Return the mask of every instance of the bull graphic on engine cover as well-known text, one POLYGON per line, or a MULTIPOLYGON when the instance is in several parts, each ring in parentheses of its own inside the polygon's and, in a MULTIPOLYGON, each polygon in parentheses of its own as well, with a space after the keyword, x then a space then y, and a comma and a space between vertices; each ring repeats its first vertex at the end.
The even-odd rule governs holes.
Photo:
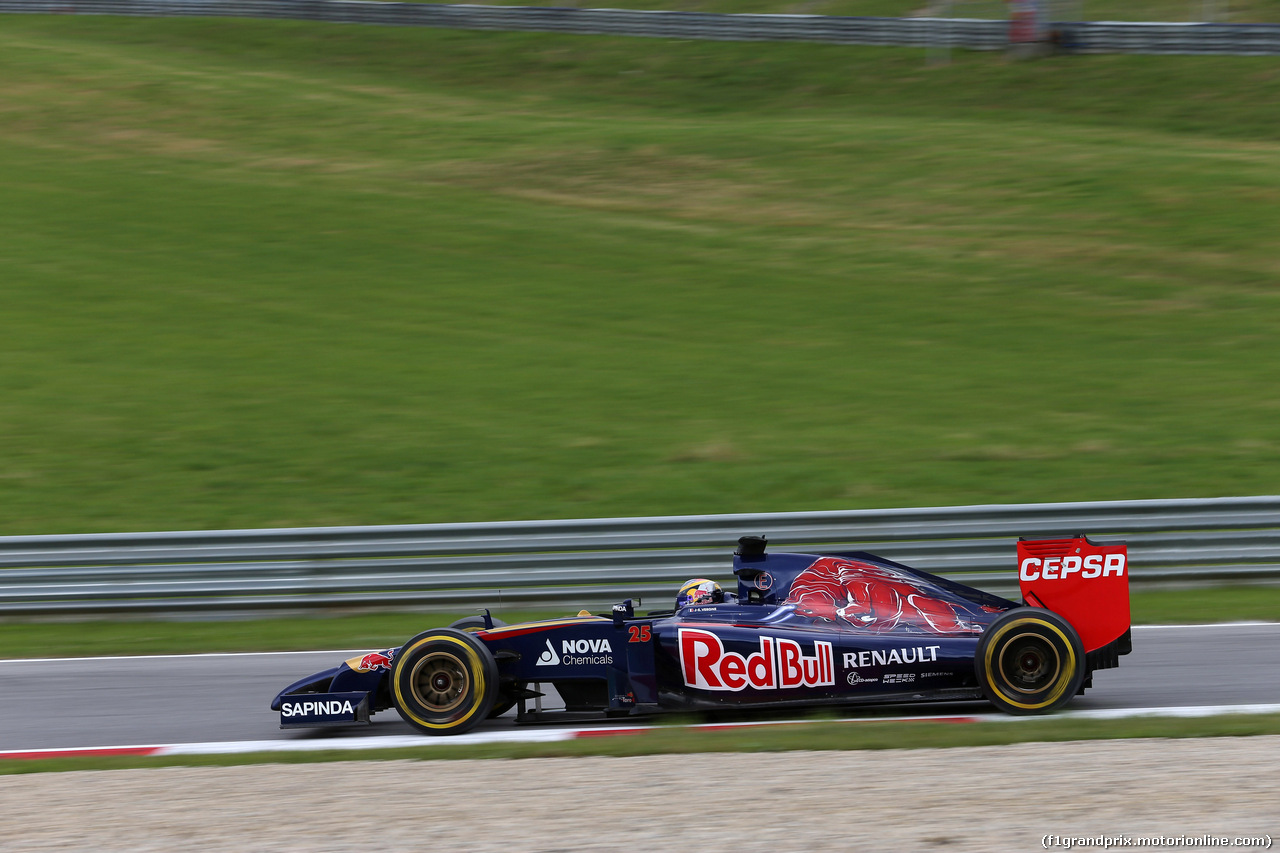
POLYGON ((945 635, 982 633, 982 625, 976 624, 954 605, 929 595, 914 577, 882 565, 835 557, 825 557, 818 560, 798 575, 792 584, 785 604, 794 606, 796 613, 837 623, 846 623, 864 632, 880 633, 905 632, 945 635))

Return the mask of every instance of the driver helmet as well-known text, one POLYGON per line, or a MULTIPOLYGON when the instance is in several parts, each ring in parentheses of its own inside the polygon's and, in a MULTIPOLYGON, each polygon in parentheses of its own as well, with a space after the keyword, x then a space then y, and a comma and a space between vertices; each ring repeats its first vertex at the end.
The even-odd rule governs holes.
POLYGON ((681 587, 677 597, 676 605, 677 609, 691 605, 721 603, 725 600, 723 591, 716 581, 703 578, 687 580, 681 587))

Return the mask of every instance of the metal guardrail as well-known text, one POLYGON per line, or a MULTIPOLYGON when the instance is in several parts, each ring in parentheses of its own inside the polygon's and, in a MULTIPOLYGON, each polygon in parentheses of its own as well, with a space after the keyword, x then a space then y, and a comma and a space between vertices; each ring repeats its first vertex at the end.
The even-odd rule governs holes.
POLYGON ((1004 595, 1016 591, 1014 556, 1017 536, 1050 537, 1085 532, 1096 538, 1128 540, 1132 583, 1214 584, 1233 581, 1280 582, 1280 496, 1214 499, 970 506, 965 507, 391 526, 49 536, 0 537, 0 612, 15 614, 127 613, 374 606, 449 609, 539 604, 598 605, 628 597, 643 597, 663 607, 680 581, 697 575, 729 580, 732 549, 741 534, 768 534, 772 551, 865 550, 1004 595))
POLYGON ((1103 54, 1221 54, 1243 56, 1280 54, 1280 24, 1233 24, 1200 22, 1184 23, 1150 22, 1064 22, 1053 25, 1055 42, 1066 52, 1103 54))
MULTIPOLYGON (((952 18, 884 18, 807 15, 719 14, 692 12, 434 4, 369 0, 0 0, 0 12, 91 15, 236 17, 486 30, 531 31, 689 39, 829 42, 835 44, 1003 49, 1008 45, 1008 21, 996 19, 952 18)), ((1055 41, 1065 50, 1092 53, 1216 54, 1269 55, 1280 53, 1280 24, 1254 24, 1116 22, 1054 23, 1055 41)))

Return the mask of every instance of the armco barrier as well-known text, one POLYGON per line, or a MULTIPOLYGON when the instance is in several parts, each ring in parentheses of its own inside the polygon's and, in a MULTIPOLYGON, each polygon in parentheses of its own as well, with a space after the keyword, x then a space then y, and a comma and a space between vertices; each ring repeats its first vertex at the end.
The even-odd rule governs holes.
POLYGON ((42 614, 213 611, 375 606, 450 609, 538 604, 575 606, 603 604, 630 596, 662 607, 681 580, 701 575, 729 581, 730 554, 741 534, 768 534, 772 550, 866 550, 1005 595, 1016 590, 1014 555, 1016 538, 1061 536, 1084 532, 1099 539, 1124 538, 1129 544, 1132 583, 1212 584, 1241 581, 1280 581, 1280 496, 1246 498, 970 506, 965 507, 366 527, 0 537, 0 612, 42 614))
MULTIPOLYGON (((883 18, 806 15, 719 14, 658 10, 654 11, 408 3, 371 0, 0 0, 0 12, 12 13, 230 17, 259 18, 483 30, 531 31, 689 39, 829 42, 848 45, 945 46, 973 49, 1003 49, 1008 43, 1008 21, 992 19, 950 18, 883 18)), ((1250 24, 1119 22, 1065 22, 1052 24, 1058 45, 1075 52, 1114 53, 1267 55, 1280 53, 1280 24, 1250 24)))

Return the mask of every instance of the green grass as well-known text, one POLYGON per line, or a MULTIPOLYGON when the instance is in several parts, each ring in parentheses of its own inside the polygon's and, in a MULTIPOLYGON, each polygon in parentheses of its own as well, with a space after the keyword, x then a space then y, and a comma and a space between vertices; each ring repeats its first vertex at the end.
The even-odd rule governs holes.
POLYGON ((1280 478, 1279 365, 1280 72, 1271 58, 1105 56, 1012 63, 997 55, 959 54, 949 67, 926 68, 923 51, 477 33, 273 22, 0 16, 0 447, 0 531, 6 534, 581 517, 1273 493, 1280 478))
MULTIPOLYGON (((59 657, 111 655, 278 651, 326 649, 376 649, 397 646, 427 628, 445 625, 471 613, 343 613, 335 614, 209 621, 7 621, 0 624, 0 658, 59 657)), ((1133 624, 1173 624, 1255 620, 1280 621, 1280 586, 1244 586, 1174 591, 1138 591, 1132 597, 1133 624)), ((495 611, 494 615, 509 624, 570 615, 577 610, 567 608, 551 611, 495 611)))
POLYGON ((640 735, 591 738, 555 743, 523 743, 434 746, 402 749, 264 753, 236 755, 164 757, 98 757, 0 761, 0 774, 174 766, 223 766, 260 763, 307 763, 358 760, 516 759, 533 757, 620 756, 722 752, 778 752, 782 751, 950 748, 1018 743, 1133 738, 1234 737, 1280 734, 1280 714, 1244 714, 1190 719, 1164 718, 1134 718, 1119 720, 1079 720, 1055 718, 951 726, 932 722, 826 722, 714 731, 673 727, 659 728, 640 735))
POLYGON ((1131 611, 1133 624, 1188 624, 1227 621, 1280 621, 1280 587, 1240 585, 1188 590, 1144 590, 1133 593, 1131 597, 1131 611))
MULTIPOLYGON (((275 651, 330 649, 380 649, 400 645, 427 628, 448 625, 459 618, 476 615, 474 611, 463 613, 373 613, 290 616, 190 622, 135 620, 0 622, 0 659, 6 658, 275 651)), ((555 611, 504 611, 493 614, 508 624, 570 615, 577 610, 566 609, 555 611)))

